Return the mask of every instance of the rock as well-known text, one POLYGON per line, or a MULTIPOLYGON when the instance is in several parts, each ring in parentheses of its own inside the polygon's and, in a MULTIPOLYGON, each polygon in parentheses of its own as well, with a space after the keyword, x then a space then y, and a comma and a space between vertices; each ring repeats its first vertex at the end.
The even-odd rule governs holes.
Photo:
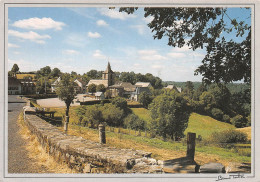
POLYGON ((238 163, 230 162, 226 168, 226 173, 251 173, 251 163, 238 163))
POLYGON ((200 168, 199 172, 202 173, 225 173, 225 166, 220 163, 209 163, 202 165, 200 168))
POLYGON ((91 171, 91 165, 90 164, 86 164, 83 170, 83 173, 90 173, 91 171))

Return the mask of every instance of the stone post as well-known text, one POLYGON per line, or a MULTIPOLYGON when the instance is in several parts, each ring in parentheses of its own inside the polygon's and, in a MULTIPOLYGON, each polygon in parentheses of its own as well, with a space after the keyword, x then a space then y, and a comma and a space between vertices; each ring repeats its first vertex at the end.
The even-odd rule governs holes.
POLYGON ((64 131, 67 132, 68 130, 69 116, 66 116, 66 120, 64 126, 64 131))
POLYGON ((187 157, 193 160, 194 160, 195 152, 195 145, 196 133, 194 133, 188 132, 187 137, 187 157))
POLYGON ((99 124, 99 135, 100 143, 102 144, 106 144, 105 128, 106 127, 102 124, 99 124))

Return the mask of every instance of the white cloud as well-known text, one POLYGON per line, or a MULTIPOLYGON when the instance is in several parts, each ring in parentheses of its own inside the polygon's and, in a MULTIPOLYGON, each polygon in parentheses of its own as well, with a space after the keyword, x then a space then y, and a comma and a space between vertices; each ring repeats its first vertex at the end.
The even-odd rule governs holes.
POLYGON ((67 35, 65 40, 63 41, 66 43, 73 46, 78 47, 82 47, 87 46, 85 45, 89 43, 85 34, 75 33, 69 33, 71 34, 67 35))
POLYGON ((32 41, 40 44, 44 44, 45 43, 44 39, 51 39, 51 37, 50 36, 46 34, 44 35, 40 35, 37 33, 32 31, 26 32, 21 32, 13 30, 9 30, 8 33, 8 35, 16 37, 23 39, 32 41))
POLYGON ((150 68, 157 69, 161 69, 165 67, 161 64, 154 64, 150 66, 152 67, 150 68))
POLYGON ((167 54, 167 55, 173 58, 181 58, 186 57, 186 54, 182 53, 178 53, 172 52, 170 53, 167 54))
POLYGON ((16 48, 21 47, 15 44, 8 43, 8 48, 16 48))
POLYGON ((45 18, 47 17, 42 18, 38 18, 36 17, 34 18, 25 19, 21 20, 15 21, 12 25, 19 28, 29 29, 40 30, 53 29, 58 30, 62 30, 62 27, 66 25, 64 24, 66 23, 55 21, 51 18, 45 18))
POLYGON ((95 23, 99 26, 108 26, 108 24, 103 20, 99 20, 95 23))
POLYGON ((128 14, 124 12, 119 12, 118 9, 117 9, 101 8, 97 10, 102 14, 102 15, 107 16, 113 19, 127 20, 125 19, 129 18, 134 18, 137 16, 133 14, 128 14))
POLYGON ((99 59, 106 59, 106 56, 102 54, 103 53, 99 50, 96 50, 93 55, 94 58, 99 59))
POLYGON ((93 32, 95 33, 89 32, 88 33, 88 37, 93 38, 100 38, 102 36, 97 32, 93 32))
POLYGON ((78 54, 80 53, 78 51, 69 49, 70 50, 63 50, 62 53, 65 54, 71 55, 78 54))
POLYGON ((132 28, 137 30, 137 31, 140 35, 144 35, 145 33, 146 27, 147 29, 146 25, 131 25, 133 26, 129 26, 132 28))
POLYGON ((166 57, 161 55, 155 50, 140 50, 139 52, 138 50, 139 57, 140 58, 138 59, 151 61, 156 60, 164 60, 168 59, 166 57))

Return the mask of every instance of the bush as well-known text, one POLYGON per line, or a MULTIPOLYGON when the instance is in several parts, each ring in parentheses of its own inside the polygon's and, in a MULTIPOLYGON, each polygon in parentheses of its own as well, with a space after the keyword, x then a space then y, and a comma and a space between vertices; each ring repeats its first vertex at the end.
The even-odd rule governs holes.
POLYGON ((218 120, 222 120, 223 118, 223 114, 225 113, 221 112, 223 111, 217 108, 213 108, 211 111, 212 117, 218 120))
POLYGON ((124 126, 125 128, 129 128, 135 130, 144 130, 145 128, 145 121, 139 118, 137 115, 133 114, 129 114, 124 120, 124 126))
POLYGON ((246 127, 247 126, 247 122, 246 117, 245 119, 242 115, 238 115, 236 116, 231 119, 231 123, 236 127, 239 128, 246 127))
POLYGON ((223 114, 223 119, 222 120, 227 123, 230 123, 230 117, 229 116, 225 114, 224 116, 223 114))
POLYGON ((121 123, 124 114, 123 110, 118 107, 114 106, 116 105, 110 104, 105 104, 102 108, 101 106, 101 110, 104 121, 110 126, 121 126, 122 122, 121 123))
POLYGON ((247 135, 244 133, 243 132, 231 129, 227 130, 225 130, 220 132, 216 132, 212 133, 211 138, 210 137, 211 142, 215 143, 216 144, 223 144, 238 143, 242 143, 247 142, 247 135))

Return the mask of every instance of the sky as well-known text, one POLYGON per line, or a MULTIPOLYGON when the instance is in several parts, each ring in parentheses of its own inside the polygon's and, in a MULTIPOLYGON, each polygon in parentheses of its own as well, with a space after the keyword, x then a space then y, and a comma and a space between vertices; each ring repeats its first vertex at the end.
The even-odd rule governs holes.
MULTIPOLYGON (((194 71, 200 64, 206 53, 204 49, 191 50, 186 46, 179 48, 171 47, 167 45, 167 39, 163 38, 159 40, 153 38, 153 34, 147 26, 152 17, 144 18, 143 8, 130 15, 118 11, 118 9, 100 8, 86 8, 80 7, 76 8, 38 7, 8 7, 8 70, 11 70, 14 63, 18 64, 21 72, 36 71, 45 66, 50 66, 52 69, 56 67, 63 72, 69 72, 74 71, 80 74, 85 73, 92 69, 100 71, 104 71, 109 60, 113 71, 128 72, 132 71, 144 74, 151 73, 155 76, 159 76, 163 81, 201 81, 201 76, 194 76, 194 71)), ((250 10, 238 8, 229 8, 228 11, 230 18, 245 19, 250 25, 250 10)), ((227 33, 226 37, 231 38, 235 36, 227 33)))

